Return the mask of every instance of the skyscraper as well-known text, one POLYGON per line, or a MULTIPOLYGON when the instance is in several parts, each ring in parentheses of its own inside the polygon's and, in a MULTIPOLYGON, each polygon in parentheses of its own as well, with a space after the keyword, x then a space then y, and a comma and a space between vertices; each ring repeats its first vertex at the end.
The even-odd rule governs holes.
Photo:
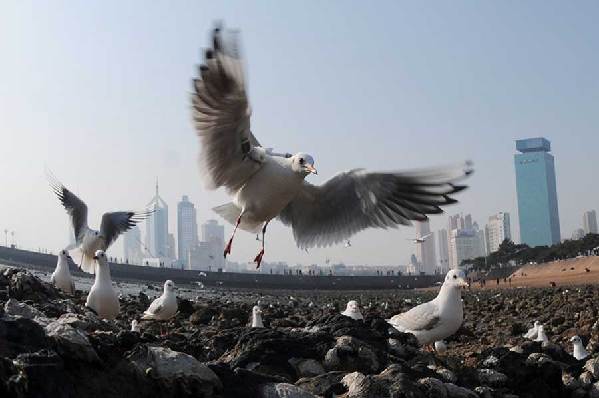
POLYGON ((202 240, 192 247, 190 251, 189 259, 187 269, 213 269, 224 268, 225 264, 223 255, 224 243, 224 226, 218 224, 217 220, 209 220, 201 226, 201 236, 202 240))
POLYGON ((417 244, 416 251, 416 256, 420 266, 419 272, 423 272, 426 274, 434 274, 436 264, 435 255, 435 249, 434 236, 428 236, 430 233, 430 224, 428 220, 421 222, 416 222, 416 238, 422 238, 426 236, 425 241, 417 244))
POLYGON ((449 257, 448 238, 448 234, 446 229, 442 229, 437 232, 438 254, 438 265, 441 273, 446 273, 449 269, 449 257))
POLYGON ((154 212, 146 219, 146 247, 151 257, 158 257, 165 258, 169 256, 168 220, 168 207, 165 201, 159 196, 158 183, 156 183, 155 191, 155 195, 152 200, 148 203, 146 207, 154 212))
POLYGON ((198 237, 197 218, 195 206, 189 201, 188 196, 184 195, 177 206, 177 229, 178 259, 186 268, 188 265, 190 249, 198 244, 198 237))
POLYGON ((511 239, 511 229, 509 212, 500 212, 489 217, 488 223, 486 227, 486 231, 487 251, 490 253, 496 252, 502 242, 506 239, 511 239))
POLYGON ((486 255, 485 235, 484 231, 480 230, 477 223, 472 221, 472 217, 469 213, 465 216, 459 214, 449 217, 447 236, 448 262, 448 267, 454 269, 458 268, 463 260, 486 255))
POLYGON ((124 257, 125 261, 131 264, 141 264, 142 259, 143 257, 141 249, 141 233, 138 226, 136 225, 130 229, 123 234, 123 241, 124 257))
POLYGON ((596 234, 598 233, 598 229, 596 211, 594 210, 589 210, 591 211, 586 211, 583 215, 583 227, 585 234, 587 234, 591 233, 596 234))
POLYGON ((556 244, 560 242, 560 229, 554 160, 553 155, 549 153, 551 150, 550 141, 542 137, 519 140, 516 141, 516 148, 520 153, 514 155, 516 182, 521 243, 525 243, 531 247, 556 244))

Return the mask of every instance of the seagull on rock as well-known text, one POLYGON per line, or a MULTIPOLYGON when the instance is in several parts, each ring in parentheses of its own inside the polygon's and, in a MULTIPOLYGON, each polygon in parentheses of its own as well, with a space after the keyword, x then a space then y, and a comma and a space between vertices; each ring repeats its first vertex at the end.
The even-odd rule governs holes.
POLYGON ((71 294, 75 293, 75 285, 70 272, 69 268, 68 259, 71 258, 66 250, 61 250, 58 255, 58 259, 56 267, 51 277, 51 283, 58 288, 67 293, 71 294))
POLYGON ((262 312, 261 308, 257 305, 253 307, 252 312, 252 320, 251 327, 254 328, 262 328, 264 327, 262 317, 262 312))
POLYGON ((457 182, 472 173, 471 163, 467 162, 450 167, 415 171, 368 172, 363 169, 354 169, 340 173, 319 186, 305 182, 306 177, 317 172, 313 156, 302 152, 294 154, 274 152, 261 146, 249 127, 251 111, 237 35, 220 27, 213 29, 211 48, 205 50, 203 63, 199 68, 199 77, 193 80, 192 105, 193 117, 200 144, 199 160, 201 173, 208 189, 226 188, 233 201, 212 209, 235 227, 224 251, 225 258, 231 252, 233 239, 238 228, 254 234, 262 232, 261 249, 253 260, 259 268, 264 255, 266 226, 277 216, 285 225, 291 226, 297 246, 303 250, 315 247, 324 247, 344 242, 359 231, 369 228, 394 228, 400 225, 411 225, 411 221, 426 221, 428 214, 443 213, 442 207, 457 202, 451 195, 467 188, 457 182))
POLYGON ((541 342, 544 344, 548 343, 549 341, 544 329, 544 325, 540 324, 538 328, 538 333, 536 339, 533 340, 537 342, 541 342))
POLYGON ((525 338, 533 340, 537 338, 538 332, 538 331, 540 324, 538 321, 535 321, 532 328, 530 328, 524 336, 525 338))
POLYGON ((95 276, 95 280, 88 294, 86 302, 86 306, 93 310, 100 318, 111 320, 116 318, 120 310, 119 298, 113 288, 111 278, 109 265, 105 254, 102 250, 98 250, 93 258, 96 262, 95 276))
POLYGON ((79 261, 79 268, 88 273, 94 273, 94 253, 98 250, 105 252, 112 243, 114 243, 120 234, 131 228, 152 213, 147 211, 141 212, 126 211, 110 212, 103 214, 99 231, 89 228, 87 222, 87 217, 88 209, 86 204, 48 172, 48 178, 52 189, 55 193, 70 216, 76 239, 76 248, 72 249, 77 252, 74 255, 75 261, 79 261))
POLYGON ((468 286, 463 270, 453 270, 448 272, 439 292, 436 298, 431 301, 421 304, 404 313, 393 316, 388 322, 396 329, 401 332, 414 334, 421 345, 425 345, 442 340, 454 334, 460 327, 463 321, 463 303, 461 297, 461 287, 468 286))
POLYGON ((164 284, 163 293, 161 296, 155 299, 144 313, 141 319, 144 320, 150 320, 167 321, 174 317, 177 311, 178 307, 176 295, 174 291, 175 287, 174 282, 168 279, 164 284))
POLYGON ((349 317, 355 320, 364 320, 363 316, 360 311, 359 305, 358 305, 357 301, 354 300, 350 300, 347 304, 345 311, 341 312, 341 314, 349 317))
POLYGON ((141 326, 139 322, 135 319, 133 319, 131 323, 131 331, 134 332, 141 333, 141 326))
POLYGON ((590 355, 583 345, 582 342, 581 338, 579 336, 575 335, 570 340, 573 344, 573 354, 574 358, 578 360, 582 360, 586 358, 590 355))

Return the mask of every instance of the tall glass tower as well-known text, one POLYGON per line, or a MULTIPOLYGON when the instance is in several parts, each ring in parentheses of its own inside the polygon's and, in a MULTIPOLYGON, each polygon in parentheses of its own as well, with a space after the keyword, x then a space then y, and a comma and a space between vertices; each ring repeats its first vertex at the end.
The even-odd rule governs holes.
POLYGON ((532 247, 536 246, 551 245, 560 242, 560 230, 554 161, 549 140, 540 137, 516 141, 516 149, 520 152, 514 155, 516 178, 516 182, 521 243, 524 243, 532 247))

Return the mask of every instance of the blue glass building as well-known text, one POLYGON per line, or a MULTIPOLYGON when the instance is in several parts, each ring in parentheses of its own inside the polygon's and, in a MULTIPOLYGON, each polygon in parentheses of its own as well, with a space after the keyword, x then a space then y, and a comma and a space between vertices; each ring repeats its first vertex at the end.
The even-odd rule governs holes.
POLYGON ((515 154, 514 158, 515 164, 517 194, 521 244, 522 242, 532 247, 537 246, 550 245, 561 242, 554 161, 553 155, 549 153, 551 149, 550 143, 547 139, 539 137, 516 141, 516 148, 520 153, 515 154))

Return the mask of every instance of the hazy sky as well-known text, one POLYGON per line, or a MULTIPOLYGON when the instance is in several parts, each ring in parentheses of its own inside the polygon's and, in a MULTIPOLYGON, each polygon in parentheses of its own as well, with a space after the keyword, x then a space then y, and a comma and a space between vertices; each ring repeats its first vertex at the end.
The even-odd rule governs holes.
MULTIPOLYGON (((447 209, 448 213, 469 212, 482 225, 493 212, 510 211, 517 234, 514 170, 514 139, 542 135, 551 140, 556 163, 562 238, 581 226, 583 210, 599 207, 598 156, 599 138, 599 1, 504 1, 377 1, 375 6, 362 1, 235 2, 165 1, 4 1, 0 3, 0 230, 14 230, 19 244, 25 247, 45 247, 55 251, 67 245, 67 216, 48 187, 43 171, 46 164, 64 184, 89 204, 89 225, 97 228, 103 211, 142 208, 152 198, 156 177, 163 197, 170 205, 170 231, 176 231, 176 203, 184 193, 196 204, 200 223, 214 216, 210 209, 229 200, 223 191, 209 192, 202 188, 197 167, 198 144, 190 118, 190 85, 214 20, 222 19, 228 27, 240 29, 248 68, 249 92, 253 110, 252 129, 263 144, 287 152, 307 151, 313 155, 320 175, 308 178, 314 183, 321 183, 338 171, 356 167, 389 170, 441 165, 471 158, 477 171, 469 181, 471 188, 459 196, 461 203, 447 209)), ((334 247, 305 253, 295 248, 291 231, 276 222, 268 229, 266 261, 321 262, 328 257, 350 263, 406 264, 415 248, 406 239, 414 234, 414 228, 363 232, 352 239, 353 248, 334 247)), ((235 261, 250 261, 259 249, 253 235, 239 233, 231 257, 235 261)), ((432 217, 433 229, 446 226, 447 215, 432 217)), ((122 256, 120 241, 110 253, 122 256)))

